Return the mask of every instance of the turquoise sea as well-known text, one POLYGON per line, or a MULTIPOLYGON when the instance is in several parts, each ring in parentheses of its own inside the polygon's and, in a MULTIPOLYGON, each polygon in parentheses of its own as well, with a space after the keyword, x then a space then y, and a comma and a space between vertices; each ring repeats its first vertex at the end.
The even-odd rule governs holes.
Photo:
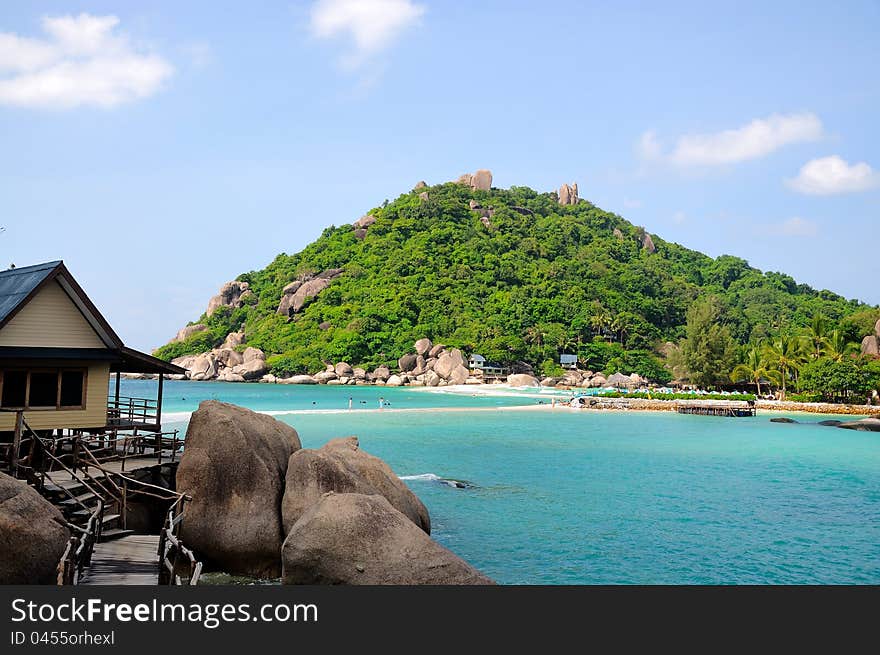
MULTIPOLYGON (((553 394, 470 395, 412 389, 175 382, 165 386, 165 425, 182 428, 200 400, 213 398, 272 413, 297 429, 305 447, 318 447, 331 437, 356 434, 365 450, 386 460, 428 506, 437 540, 499 582, 511 584, 808 584, 880 583, 880 434, 817 426, 818 415, 797 415, 801 425, 769 423, 770 414, 734 419, 641 412, 599 412, 547 407, 553 394), (472 482, 470 488, 455 488, 442 483, 440 478, 472 482), (378 412, 380 396, 391 404, 378 412)), ((155 397, 155 381, 123 381, 123 395, 155 397)))

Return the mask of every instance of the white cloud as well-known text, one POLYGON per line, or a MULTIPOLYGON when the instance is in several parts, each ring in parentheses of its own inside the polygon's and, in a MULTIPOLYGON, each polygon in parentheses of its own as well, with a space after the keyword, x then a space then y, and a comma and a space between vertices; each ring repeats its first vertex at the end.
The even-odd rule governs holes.
POLYGON ((133 46, 128 37, 116 31, 120 20, 114 16, 94 16, 84 13, 77 16, 44 17, 41 22, 45 38, 22 37, 12 33, 0 33, 0 104, 49 109, 66 109, 81 106, 113 107, 120 104, 147 97, 158 91, 162 83, 174 73, 170 63, 158 55, 141 51, 133 46))
POLYGON ((768 231, 771 234, 783 236, 810 237, 816 236, 818 229, 816 224, 812 221, 798 217, 793 217, 775 225, 771 225, 768 231))
POLYGON ((647 131, 640 138, 639 151, 643 159, 663 160, 679 166, 711 166, 735 163, 764 157, 787 145, 817 140, 823 136, 822 122, 815 114, 808 112, 784 115, 774 114, 766 118, 756 119, 741 127, 708 134, 688 134, 678 137, 671 148, 665 153, 653 130, 647 131))
POLYGON ((351 40, 351 50, 339 60, 343 67, 352 70, 358 68, 378 53, 387 48, 407 29, 418 24, 426 8, 409 0, 317 0, 312 8, 310 28, 313 35, 321 39, 344 37, 351 40))
POLYGON ((827 157, 814 159, 808 162, 801 168, 797 177, 787 180, 787 184, 793 189, 802 193, 814 195, 826 195, 865 191, 880 187, 880 172, 874 171, 865 161, 851 165, 838 155, 833 155, 827 157))
POLYGON ((635 199, 624 198, 623 203, 624 207, 628 209, 637 209, 642 207, 643 205, 642 201, 635 199))

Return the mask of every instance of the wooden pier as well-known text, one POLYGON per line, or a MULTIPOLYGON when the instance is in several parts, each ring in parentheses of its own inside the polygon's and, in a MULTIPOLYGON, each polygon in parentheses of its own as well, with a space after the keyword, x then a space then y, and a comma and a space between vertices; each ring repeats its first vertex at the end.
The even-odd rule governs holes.
POLYGON ((756 415, 756 409, 754 404, 746 402, 728 401, 704 401, 702 402, 689 402, 679 403, 677 407, 677 412, 681 414, 687 414, 707 416, 732 417, 752 417, 756 415))
POLYGON ((93 551, 91 562, 83 576, 79 581, 79 585, 157 585, 159 581, 159 535, 130 535, 115 540, 96 544, 93 551))

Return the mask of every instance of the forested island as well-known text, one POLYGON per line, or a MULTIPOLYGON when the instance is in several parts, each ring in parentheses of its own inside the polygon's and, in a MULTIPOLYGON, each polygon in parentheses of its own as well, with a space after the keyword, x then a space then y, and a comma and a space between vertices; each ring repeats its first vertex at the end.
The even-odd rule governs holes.
POLYGON ((780 272, 763 272, 731 254, 714 258, 663 239, 579 197, 577 186, 563 185, 558 192, 540 193, 526 187, 492 188, 490 172, 483 170, 455 181, 428 187, 423 181, 391 202, 387 200, 350 225, 332 226, 298 254, 280 254, 264 269, 245 273, 223 286, 204 314, 155 353, 167 361, 224 347, 240 352, 250 347, 266 354, 262 369, 278 377, 313 373, 334 362, 350 362, 365 368, 394 367, 415 341, 426 338, 467 353, 479 353, 492 364, 544 376, 562 375, 560 354, 576 354, 580 368, 596 372, 634 374, 661 385, 676 381, 709 389, 748 384, 759 395, 770 393, 802 401, 867 402, 880 386, 880 308, 803 284, 780 272))

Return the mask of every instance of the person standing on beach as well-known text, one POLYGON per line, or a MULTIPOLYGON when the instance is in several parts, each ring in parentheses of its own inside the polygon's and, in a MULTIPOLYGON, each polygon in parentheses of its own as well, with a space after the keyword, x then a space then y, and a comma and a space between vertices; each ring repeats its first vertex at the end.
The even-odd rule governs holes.
POLYGON ((379 407, 380 411, 381 411, 384 405, 384 399, 385 398, 381 397, 379 399, 379 407))
POLYGON ((348 403, 348 409, 350 410, 352 409, 353 399, 350 395, 348 403))

